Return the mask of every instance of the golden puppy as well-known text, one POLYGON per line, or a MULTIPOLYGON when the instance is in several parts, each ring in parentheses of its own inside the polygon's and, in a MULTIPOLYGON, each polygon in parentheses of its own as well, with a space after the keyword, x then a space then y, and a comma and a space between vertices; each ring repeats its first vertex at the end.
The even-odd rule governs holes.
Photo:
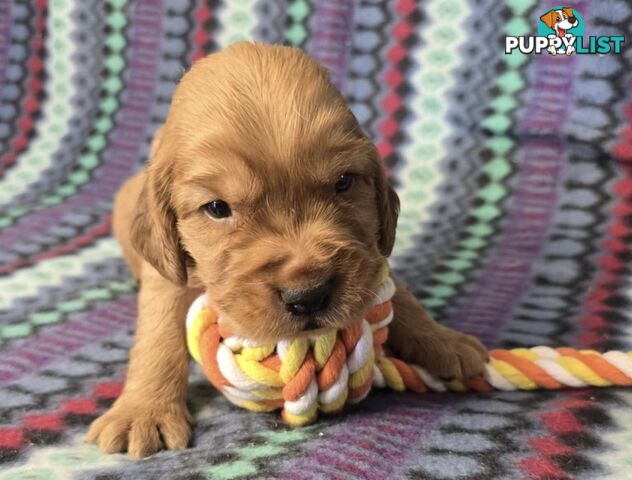
MULTIPOLYGON (((134 457, 149 455, 162 447, 181 450, 188 445, 191 420, 186 404, 188 364, 184 320, 191 301, 206 288, 235 333, 262 340, 273 340, 328 326, 343 327, 364 312, 376 286, 378 269, 393 247, 399 202, 395 193, 388 185, 374 145, 366 138, 338 91, 331 84, 326 70, 298 49, 241 42, 195 63, 178 85, 166 122, 155 137, 149 166, 123 186, 115 201, 114 229, 132 271, 140 281, 138 324, 124 390, 111 409, 93 423, 87 437, 107 452, 127 451, 134 457)), ((437 325, 400 284, 394 299, 395 318, 390 331, 389 346, 404 359, 417 362, 441 377, 466 377, 482 373, 487 353, 476 339, 437 325)))

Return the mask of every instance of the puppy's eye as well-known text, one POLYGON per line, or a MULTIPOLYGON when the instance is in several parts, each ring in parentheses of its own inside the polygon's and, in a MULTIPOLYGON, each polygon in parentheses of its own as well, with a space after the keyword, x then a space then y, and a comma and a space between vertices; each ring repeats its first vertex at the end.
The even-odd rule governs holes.
POLYGON ((338 193, 346 191, 350 189, 353 183, 353 178, 351 174, 344 174, 340 176, 335 184, 335 189, 337 193, 338 193))
POLYGON ((221 200, 213 200, 203 206, 204 211, 214 218, 219 219, 230 217, 232 214, 230 207, 225 201, 221 200))

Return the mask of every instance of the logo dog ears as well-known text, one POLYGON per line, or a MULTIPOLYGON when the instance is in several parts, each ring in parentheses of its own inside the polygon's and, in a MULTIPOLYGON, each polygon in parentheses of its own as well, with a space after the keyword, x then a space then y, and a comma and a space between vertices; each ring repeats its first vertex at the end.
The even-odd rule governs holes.
POLYGON ((505 54, 511 54, 518 52, 525 54, 542 54, 545 50, 552 56, 562 55, 567 56, 575 54, 620 54, 626 38, 622 35, 614 36, 595 36, 585 35, 586 26, 580 12, 570 7, 564 6, 557 6, 550 9, 541 15, 536 17, 537 25, 536 35, 518 36, 506 36, 505 41, 505 54))

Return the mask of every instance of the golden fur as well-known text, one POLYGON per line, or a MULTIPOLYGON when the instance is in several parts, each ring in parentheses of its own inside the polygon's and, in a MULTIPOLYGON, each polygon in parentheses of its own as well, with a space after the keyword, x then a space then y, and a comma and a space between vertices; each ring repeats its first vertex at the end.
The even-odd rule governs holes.
MULTIPOLYGON (((149 167, 123 185, 115 201, 114 229, 132 271, 140 281, 138 324, 124 391, 111 410, 93 423, 87 437, 107 452, 127 451, 133 456, 146 456, 164 446, 173 450, 187 447, 191 420, 186 405, 188 361, 183 324, 187 307, 206 288, 235 333, 266 341, 299 334, 307 328, 341 327, 367 308, 381 263, 392 251, 400 202, 385 178, 375 147, 365 136, 323 68, 298 49, 243 42, 196 62, 177 87, 167 119, 154 140, 149 167), (280 288, 303 289, 330 279, 333 286, 331 305, 323 314, 300 318, 287 312, 279 298, 280 288), (230 204, 233 215, 222 219, 210 218, 203 205, 220 198, 230 204), (342 174, 349 174, 354 181, 347 191, 337 192, 334 186, 342 174)), ((476 339, 437 325, 400 283, 394 299, 396 317, 391 328, 390 347, 406 360, 418 362, 442 377, 466 377, 481 373, 487 353, 476 339)))

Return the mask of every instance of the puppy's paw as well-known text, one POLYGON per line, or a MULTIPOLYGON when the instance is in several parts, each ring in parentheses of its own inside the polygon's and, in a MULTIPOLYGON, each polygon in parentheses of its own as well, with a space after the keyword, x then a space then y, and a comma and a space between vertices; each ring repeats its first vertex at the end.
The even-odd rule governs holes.
POLYGON ((403 360, 420 366, 427 370, 431 375, 446 381, 455 379, 464 380, 484 374, 485 364, 489 359, 489 354, 477 338, 461 333, 451 329, 440 326, 437 331, 419 338, 411 338, 409 343, 399 353, 403 360))
POLYGON ((133 457, 140 458, 150 455, 165 447, 172 450, 181 450, 187 447, 191 434, 191 427, 193 420, 184 403, 174 402, 161 405, 148 405, 120 398, 109 411, 92 423, 85 439, 88 442, 97 444, 104 453, 114 453, 126 451, 133 457))

